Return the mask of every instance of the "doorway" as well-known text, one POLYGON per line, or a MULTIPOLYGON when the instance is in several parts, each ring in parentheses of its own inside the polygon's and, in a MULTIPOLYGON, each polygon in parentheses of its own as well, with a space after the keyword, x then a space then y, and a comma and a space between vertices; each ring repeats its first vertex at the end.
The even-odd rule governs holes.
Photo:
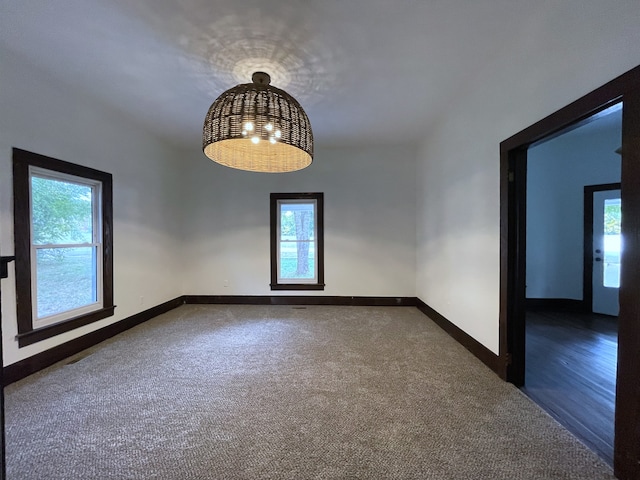
POLYGON ((622 103, 621 202, 624 219, 621 230, 624 247, 620 260, 619 319, 618 323, 619 333, 615 409, 614 472, 621 479, 640 478, 640 400, 640 392, 636 387, 640 371, 640 358, 636 355, 640 347, 640 296, 638 290, 640 278, 640 66, 633 69, 511 137, 500 144, 501 160, 501 242, 500 301, 500 356, 505 365, 505 379, 521 387, 525 382, 526 245, 526 199, 527 149, 541 140, 557 135, 570 125, 578 124, 618 103, 622 103))
POLYGON ((619 193, 617 205, 605 207, 605 197, 617 197, 614 187, 621 188, 619 183, 603 183, 620 181, 620 156, 615 152, 621 145, 622 105, 617 104, 550 139, 544 139, 527 148, 526 223, 526 338, 524 392, 607 462, 613 465, 614 412, 617 352, 618 285, 603 287, 601 282, 591 280, 591 273, 603 273, 602 252, 602 242, 607 241, 607 283, 613 283, 619 260, 620 233, 604 236, 604 211, 609 212, 608 225, 611 232, 619 228, 620 208, 619 193), (593 315, 591 305, 591 292, 601 308, 594 311, 611 316, 593 315), (597 268, 590 268, 585 276, 583 265, 591 267, 595 261, 597 268))

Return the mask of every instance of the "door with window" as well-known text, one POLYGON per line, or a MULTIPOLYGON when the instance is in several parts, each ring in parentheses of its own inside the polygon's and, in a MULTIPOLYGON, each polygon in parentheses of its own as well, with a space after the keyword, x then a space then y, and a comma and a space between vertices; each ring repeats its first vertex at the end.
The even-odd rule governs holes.
POLYGON ((620 263, 622 250, 621 225, 621 200, 620 189, 593 191, 593 224, 592 247, 592 311, 596 313, 617 316, 619 311, 620 263))

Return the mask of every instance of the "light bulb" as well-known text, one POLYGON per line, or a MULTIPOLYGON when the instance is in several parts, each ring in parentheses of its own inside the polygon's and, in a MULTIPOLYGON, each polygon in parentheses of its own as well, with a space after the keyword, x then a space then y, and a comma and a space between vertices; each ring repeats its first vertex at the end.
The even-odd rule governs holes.
POLYGON ((275 144, 276 142, 276 141, 275 137, 270 137, 270 139, 269 139, 271 144, 275 144))
POLYGON ((275 132, 275 136, 276 138, 280 138, 281 136, 281 132, 280 130, 276 130, 275 132))
POLYGON ((254 129, 254 124, 251 122, 246 122, 244 128, 245 126, 245 130, 249 131, 253 131, 254 129))
POLYGON ((273 130, 273 125, 271 123, 267 123, 265 126, 265 129, 270 132, 271 131, 273 130))
POLYGON ((241 132, 243 136, 246 136, 247 135, 247 131, 246 130, 242 130, 242 132, 241 132))
POLYGON ((254 144, 258 144, 260 140, 259 137, 255 136, 251 138, 251 142, 254 144))

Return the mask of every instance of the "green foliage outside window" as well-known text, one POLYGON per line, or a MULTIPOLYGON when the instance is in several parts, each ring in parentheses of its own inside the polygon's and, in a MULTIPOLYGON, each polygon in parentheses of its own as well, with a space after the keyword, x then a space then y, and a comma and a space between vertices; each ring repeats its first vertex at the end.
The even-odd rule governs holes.
POLYGON ((310 245, 308 241, 312 239, 314 234, 314 213, 312 205, 308 205, 304 208, 300 208, 298 204, 296 207, 288 208, 283 205, 280 220, 281 238, 292 237, 297 241, 294 248, 295 250, 295 260, 287 254, 283 254, 282 259, 281 277, 285 278, 312 278, 314 274, 313 267, 313 258, 310 266, 310 245))
POLYGON ((73 183, 37 177, 33 176, 32 181, 32 208, 33 242, 40 245, 62 243, 90 243, 92 239, 92 196, 91 187, 73 183))
POLYGON ((621 204, 615 205, 605 205, 605 212, 604 231, 605 235, 619 235, 621 232, 621 204))

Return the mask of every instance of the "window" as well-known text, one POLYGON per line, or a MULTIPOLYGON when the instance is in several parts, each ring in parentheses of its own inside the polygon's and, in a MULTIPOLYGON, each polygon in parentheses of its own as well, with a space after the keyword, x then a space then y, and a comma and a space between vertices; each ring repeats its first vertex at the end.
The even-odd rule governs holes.
POLYGON ((19 346, 22 347, 112 315, 113 309, 112 210, 112 178, 110 174, 14 148, 13 153, 14 179, 14 207, 18 336, 19 346))
POLYGON ((271 193, 271 290, 324 290, 323 213, 323 193, 271 193))

